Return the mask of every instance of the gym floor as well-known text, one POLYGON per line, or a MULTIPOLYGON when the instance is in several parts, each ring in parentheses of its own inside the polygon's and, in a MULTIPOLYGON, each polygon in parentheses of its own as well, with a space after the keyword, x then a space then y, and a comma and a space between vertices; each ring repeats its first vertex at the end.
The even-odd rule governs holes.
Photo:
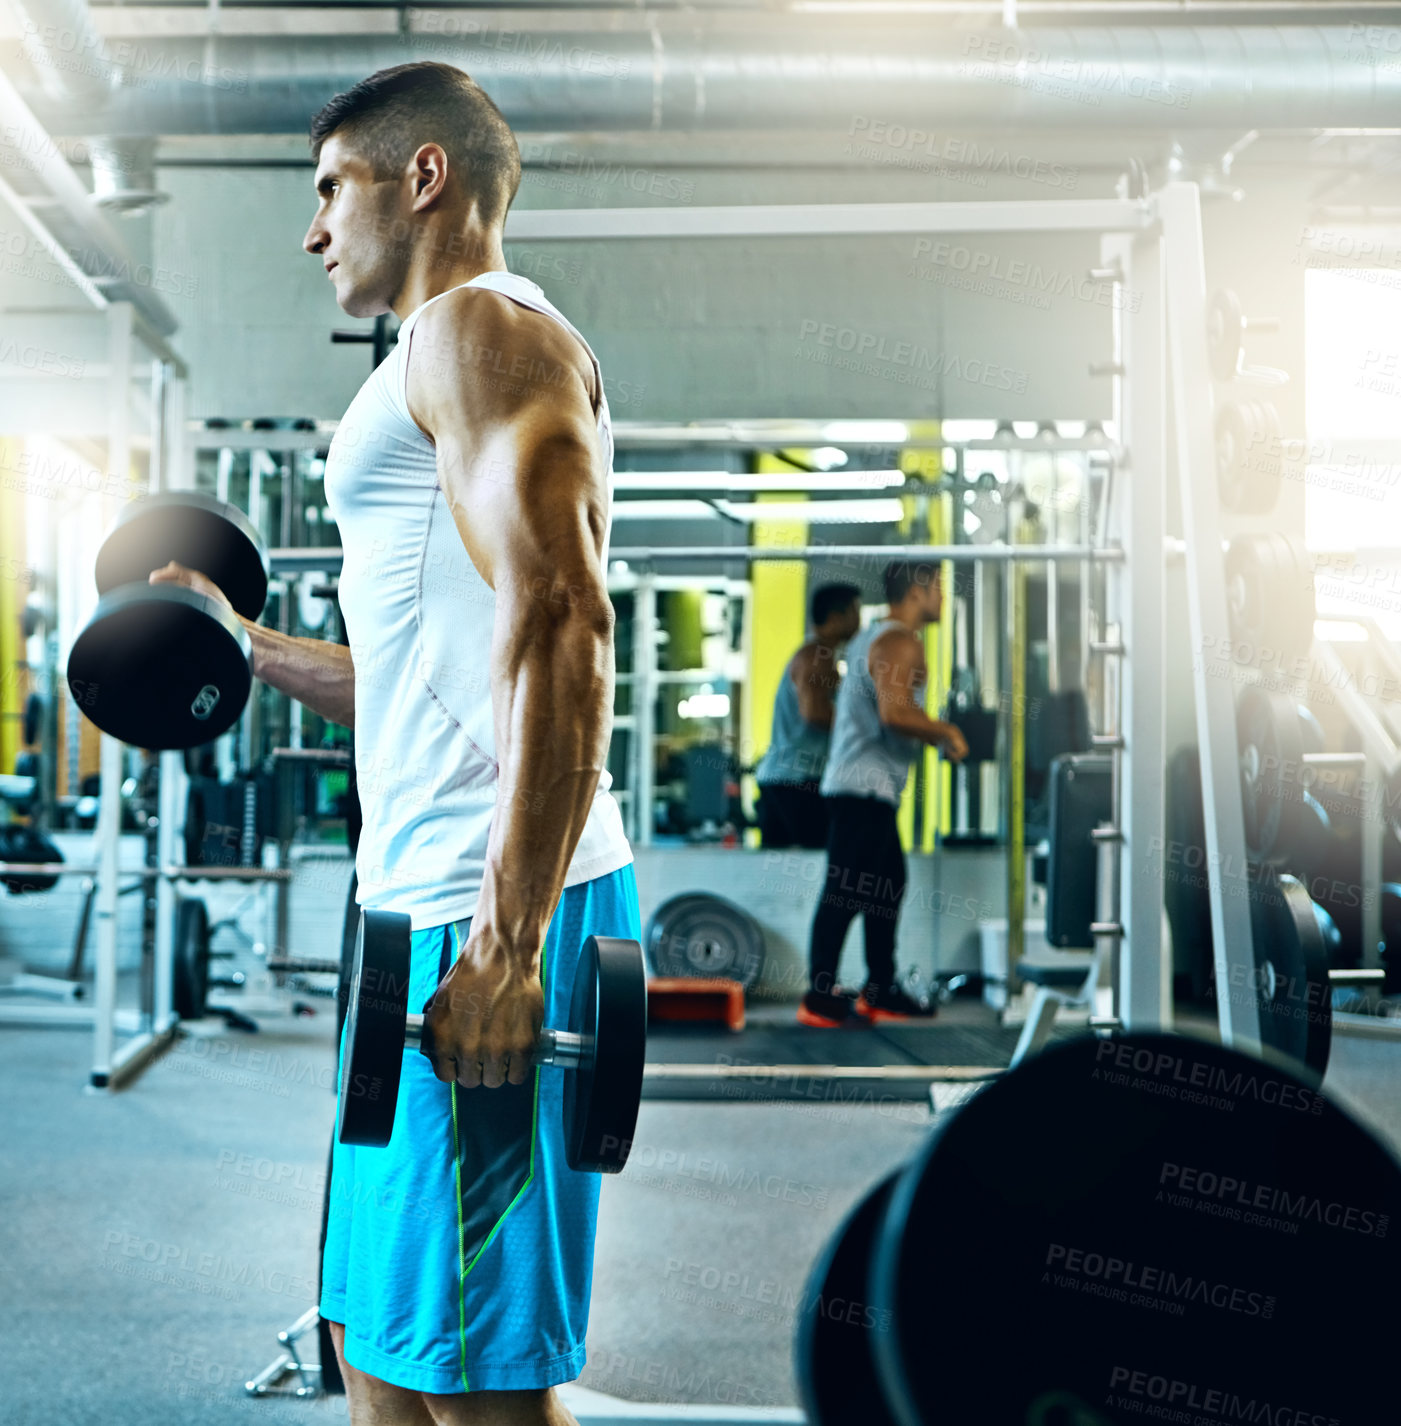
MULTIPOLYGON (((277 1354, 275 1335, 314 1303, 325 1162, 334 1114, 333 1002, 308 1000, 320 1013, 294 1018, 271 997, 222 991, 210 999, 249 1010, 260 1026, 257 1035, 229 1029, 215 1016, 188 1026, 176 1046, 115 1095, 85 1092, 92 1037, 82 1030, 9 1028, 0 1037, 0 1103, 10 1148, 0 1165, 0 1198, 12 1207, 0 1227, 0 1262, 11 1289, 0 1302, 0 1393, 7 1421, 263 1422, 277 1405, 244 1398, 241 1384, 277 1354), (46 1370, 75 1356, 87 1364, 81 1375, 46 1370)), ((605 1180, 585 1387, 630 1400, 780 1405, 793 1403, 791 1307, 825 1238, 850 1204, 882 1172, 908 1156, 931 1122, 923 1103, 826 1106, 650 1100, 644 1103, 631 1166, 621 1177, 605 1180)), ((292 890, 297 926, 339 926, 340 898, 318 862, 316 875, 292 890)), ((291 1420, 345 1408, 336 1404, 282 1402, 291 1420)), ((218 968, 258 966, 246 951, 218 968)), ((333 947, 304 944, 306 955, 332 954, 333 947)))
MULTIPOLYGON (((344 1413, 344 1399, 252 1401, 241 1384, 278 1354, 275 1336, 314 1302, 323 1176, 333 1117, 332 1002, 308 1018, 267 1012, 278 1002, 248 994, 260 1032, 231 1031, 215 1016, 189 1026, 173 1049, 118 1094, 85 1092, 91 1035, 72 1029, 8 1028, 0 1038, 0 1109, 8 1150, 0 1159, 0 1266, 6 1290, 0 1294, 0 1393, 6 1422, 201 1423, 309 1422, 344 1413)), ((792 1310, 821 1246, 851 1204, 887 1169, 906 1159, 934 1122, 925 1104, 695 1103, 650 1099, 644 1102, 633 1160, 625 1174, 604 1182, 585 1387, 625 1400, 785 1407, 797 1401, 791 1361, 792 1310)), ((1335 1044, 1327 1089, 1394 1147, 1401 1148, 1401 1105, 1389 1091, 1388 1044, 1347 1037, 1335 1044)), ((323 862, 293 891, 298 926, 337 924, 339 904, 323 862)), ((992 1027, 992 1011, 958 1002, 944 1018, 972 1029, 992 1027)))

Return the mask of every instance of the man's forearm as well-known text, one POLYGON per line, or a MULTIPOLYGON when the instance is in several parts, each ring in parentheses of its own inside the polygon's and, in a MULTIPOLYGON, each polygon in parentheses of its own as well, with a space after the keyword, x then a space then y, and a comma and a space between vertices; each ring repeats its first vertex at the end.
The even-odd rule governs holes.
POLYGON ((613 684, 612 612, 605 593, 561 616, 539 608, 542 601, 526 597, 523 607, 503 609, 498 590, 498 637, 492 665, 498 766, 498 788, 482 890, 475 921, 528 964, 533 964, 563 888, 567 869, 585 825, 607 757, 612 720, 613 684))
POLYGON ((251 639, 253 651, 253 672, 256 677, 290 696, 327 720, 345 727, 354 727, 354 670, 350 650, 344 646, 320 640, 293 637, 257 624, 245 618, 242 622, 251 639))

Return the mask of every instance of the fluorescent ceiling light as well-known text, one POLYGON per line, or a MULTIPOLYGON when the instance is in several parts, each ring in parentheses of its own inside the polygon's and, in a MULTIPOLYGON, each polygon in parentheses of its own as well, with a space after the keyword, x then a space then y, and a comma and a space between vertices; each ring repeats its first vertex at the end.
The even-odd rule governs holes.
POLYGON ((1351 642, 1366 642, 1369 636, 1362 625, 1348 620, 1340 619, 1317 619, 1314 624, 1314 637, 1320 641, 1332 643, 1351 642))
POLYGON ((903 502, 897 498, 863 500, 837 500, 814 502, 772 502, 741 504, 718 500, 714 503, 724 514, 748 523, 771 522, 819 524, 883 524, 898 523, 904 516, 903 502))
POLYGON ((743 503, 719 499, 712 501, 676 497, 671 499, 621 501, 613 505, 613 523, 641 520, 677 521, 713 519, 718 515, 748 524, 761 522, 811 524, 897 524, 904 516, 903 502, 897 497, 845 500, 743 503))
POLYGON ((729 695, 705 690, 680 701, 677 706, 678 715, 684 719, 713 718, 724 718, 729 715, 730 707, 729 695))
POLYGON ((908 438, 908 428, 904 422, 873 420, 847 420, 829 422, 822 425, 823 439, 836 444, 903 444, 908 438))
POLYGON ((659 494, 671 490, 730 492, 855 492, 864 490, 898 488, 904 484, 905 474, 898 470, 872 470, 835 473, 788 472, 757 474, 717 471, 614 472, 614 491, 642 491, 659 494))
POLYGON ((810 458, 812 463, 822 470, 826 470, 846 466, 848 459, 846 452, 834 446, 826 446, 810 451, 810 458))
POLYGON ((674 498, 653 500, 636 500, 616 502, 613 507, 613 522, 644 519, 653 520, 706 520, 715 518, 716 510, 705 500, 674 498))

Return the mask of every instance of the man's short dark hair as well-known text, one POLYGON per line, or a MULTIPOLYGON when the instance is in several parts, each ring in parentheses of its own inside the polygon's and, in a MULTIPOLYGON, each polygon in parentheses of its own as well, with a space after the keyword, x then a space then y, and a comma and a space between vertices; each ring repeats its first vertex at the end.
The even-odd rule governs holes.
POLYGON ((939 577, 939 564, 932 562, 905 560, 893 560, 883 570, 883 580, 885 595, 888 604, 893 605, 900 603, 914 586, 934 583, 939 577))
POLYGON ((485 222, 503 222, 520 184, 521 168, 518 142, 497 106, 464 70, 440 62, 422 61, 379 70, 329 101, 312 119, 310 127, 311 156, 318 161, 323 143, 331 134, 340 130, 350 149, 369 163, 376 182, 388 181, 402 172, 417 149, 424 143, 438 143, 460 175, 465 191, 476 200, 485 222))
POLYGON ((829 583, 818 587, 811 597, 810 606, 811 619, 814 627, 821 627, 831 616, 844 610, 855 600, 859 598, 861 592, 858 586, 846 583, 829 583))

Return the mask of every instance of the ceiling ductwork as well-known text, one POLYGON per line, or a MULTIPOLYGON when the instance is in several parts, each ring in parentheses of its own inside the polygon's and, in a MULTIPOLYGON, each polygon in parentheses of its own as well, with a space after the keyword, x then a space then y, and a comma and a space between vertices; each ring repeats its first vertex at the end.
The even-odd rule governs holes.
POLYGON ((93 180, 93 198, 98 205, 108 210, 127 215, 145 212, 154 205, 167 201, 170 196, 158 190, 155 177, 156 140, 152 138, 109 138, 91 140, 89 147, 93 180))
MULTIPOLYGON (((176 330, 175 316, 152 287, 149 266, 141 260, 150 247, 150 222, 138 222, 119 233, 108 219, 111 213, 145 213, 162 195, 154 193, 155 140, 94 138, 89 144, 96 189, 91 195, 6 74, 0 71, 0 133, 4 134, 5 163, 0 169, 0 193, 20 221, 72 281, 99 308, 120 300, 133 304, 139 333, 151 348, 178 365, 178 358, 163 340, 176 330)), ((20 24, 24 55, 36 79, 36 92, 51 105, 99 110, 121 80, 83 0, 10 0, 20 24)))
MULTIPOLYGON (((55 135, 145 136, 305 132, 309 116, 329 98, 376 70, 413 59, 438 59, 462 66, 482 83, 518 131, 836 131, 867 139, 873 126, 1019 128, 1086 128, 1147 131, 1208 129, 1393 128, 1401 121, 1401 57, 1373 52, 1356 26, 1141 26, 973 30, 878 17, 693 15, 645 19, 623 13, 614 28, 562 31, 493 11, 426 12, 437 30, 397 35, 230 37, 111 44, 120 79, 115 87, 88 83, 61 100, 42 82, 27 97, 39 118, 55 135)), ((77 0, 17 0, 29 12, 77 0)))
MULTIPOLYGON (((37 92, 28 96, 69 112, 101 113, 125 77, 113 60, 85 0, 8 0, 19 21, 23 54, 37 80, 37 92)), ((167 196, 156 191, 154 140, 142 138, 109 138, 100 124, 85 132, 93 135, 88 142, 96 203, 111 213, 129 216, 143 214, 167 196)))

